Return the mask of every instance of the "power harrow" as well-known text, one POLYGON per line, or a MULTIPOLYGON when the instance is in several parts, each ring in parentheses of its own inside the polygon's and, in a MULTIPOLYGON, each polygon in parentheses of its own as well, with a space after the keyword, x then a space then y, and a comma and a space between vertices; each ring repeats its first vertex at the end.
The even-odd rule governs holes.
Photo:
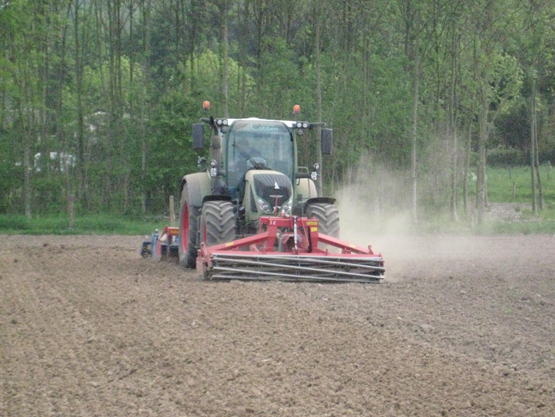
MULTIPOLYGON (((379 283, 384 279, 384 261, 382 255, 374 253, 369 245, 366 249, 318 232, 319 220, 295 216, 281 216, 279 217, 261 217, 259 233, 228 242, 209 246, 203 240, 197 253, 196 270, 209 280, 269 280, 292 281, 379 283)), ((150 240, 145 239, 141 250, 142 256, 151 256, 157 259, 169 259, 177 256, 178 238, 175 232, 176 228, 166 227, 162 234, 155 233, 150 240)))
POLYGON ((174 259, 178 257, 178 240, 179 242, 178 233, 179 231, 177 227, 166 226, 161 233, 156 229, 151 237, 145 237, 142 243, 140 251, 141 256, 146 258, 151 257, 158 260, 163 260, 174 259))

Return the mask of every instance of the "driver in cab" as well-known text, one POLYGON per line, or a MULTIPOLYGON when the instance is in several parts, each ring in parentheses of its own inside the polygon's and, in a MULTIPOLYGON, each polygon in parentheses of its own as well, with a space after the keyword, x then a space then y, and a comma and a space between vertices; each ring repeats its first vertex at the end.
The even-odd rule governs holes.
POLYGON ((254 139, 246 135, 238 137, 233 145, 235 152, 234 160, 232 167, 242 173, 246 172, 250 168, 262 168, 265 163, 261 153, 256 148, 252 146, 252 140, 254 139))
POLYGON ((241 136, 235 139, 235 143, 232 145, 235 149, 234 161, 231 166, 232 169, 236 171, 241 175, 237 187, 237 191, 239 196, 239 200, 242 201, 245 189, 245 180, 246 172, 252 169, 266 169, 266 162, 261 153, 257 149, 253 147, 251 141, 254 139, 249 136, 241 136))

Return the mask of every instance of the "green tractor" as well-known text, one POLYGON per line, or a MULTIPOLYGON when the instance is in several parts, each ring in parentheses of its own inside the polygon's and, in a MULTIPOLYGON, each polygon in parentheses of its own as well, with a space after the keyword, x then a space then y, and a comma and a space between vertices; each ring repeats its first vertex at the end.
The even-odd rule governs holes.
MULTIPOLYGON (((209 117, 201 119, 202 123, 193 124, 193 149, 204 150, 205 126, 209 127, 211 133, 210 158, 199 158, 199 172, 186 175, 181 180, 178 251, 180 265, 194 269, 201 244, 212 246, 260 233, 260 217, 297 216, 318 220, 320 233, 339 239, 339 215, 333 199, 318 195, 315 183, 318 178, 319 165, 315 163, 312 168, 298 166, 298 139, 307 132, 317 127, 321 127, 321 154, 330 154, 332 149, 332 129, 326 129, 323 124, 292 120, 272 120, 253 118, 229 119, 209 117)), ((209 109, 209 102, 204 102, 205 111, 209 109)), ((301 109, 295 105, 294 112, 298 114, 301 109)))

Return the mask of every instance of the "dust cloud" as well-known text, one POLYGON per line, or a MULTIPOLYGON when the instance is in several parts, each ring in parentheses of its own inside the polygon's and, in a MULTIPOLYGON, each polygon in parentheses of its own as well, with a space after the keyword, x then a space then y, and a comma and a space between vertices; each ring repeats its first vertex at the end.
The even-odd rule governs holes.
POLYGON ((411 234, 410 191, 410 180, 405 172, 390 170, 367 162, 361 162, 347 177, 345 182, 337 188, 334 194, 336 198, 340 216, 341 238, 362 246, 370 244, 369 239, 379 236, 383 239, 387 236, 403 236, 411 234))
POLYGON ((371 245, 373 252, 382 254, 386 263, 386 280, 390 282, 398 280, 416 262, 432 262, 439 257, 457 259, 471 256, 481 249, 480 238, 468 236, 456 236, 452 234, 430 233, 418 236, 412 223, 411 202, 411 184, 410 175, 405 171, 393 170, 367 162, 361 164, 348 176, 344 184, 336 188, 334 195, 337 199, 336 203, 340 216, 341 239, 353 244, 365 247, 371 245))

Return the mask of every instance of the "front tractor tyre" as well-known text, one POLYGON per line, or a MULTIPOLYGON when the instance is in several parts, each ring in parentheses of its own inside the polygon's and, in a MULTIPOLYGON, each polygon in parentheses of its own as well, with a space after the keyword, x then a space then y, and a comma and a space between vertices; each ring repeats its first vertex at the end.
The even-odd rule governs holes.
POLYGON ((191 205, 190 204, 190 198, 187 185, 184 185, 181 195, 180 204, 179 227, 179 243, 178 247, 179 257, 179 264, 184 267, 191 268, 195 268, 196 264, 197 252, 198 244, 197 240, 198 232, 198 209, 191 205))
POLYGON ((339 215, 337 207, 332 204, 326 203, 313 203, 307 209, 306 214, 309 219, 313 218, 319 220, 319 233, 327 235, 338 239, 340 234, 339 215))
POLYGON ((235 238, 236 221, 233 204, 228 201, 208 201, 203 204, 201 220, 201 238, 206 246, 210 246, 233 241, 235 238))

